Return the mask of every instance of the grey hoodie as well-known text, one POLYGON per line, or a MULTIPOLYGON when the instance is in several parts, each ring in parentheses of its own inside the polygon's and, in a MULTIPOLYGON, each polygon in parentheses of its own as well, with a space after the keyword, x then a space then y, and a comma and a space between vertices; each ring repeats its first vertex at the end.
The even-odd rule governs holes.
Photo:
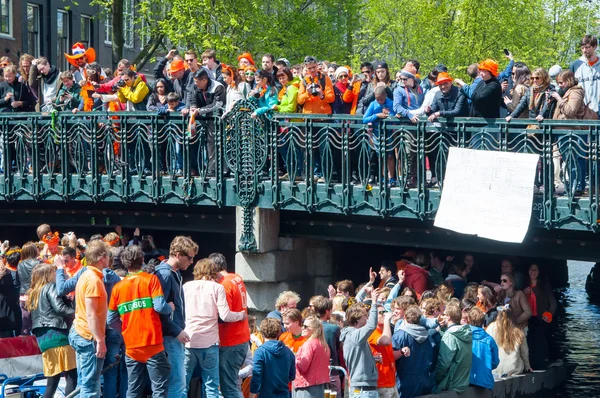
POLYGON ((344 359, 349 370, 350 383, 351 387, 376 387, 378 380, 378 373, 373 355, 368 342, 368 339, 377 326, 377 306, 373 305, 370 311, 368 320, 365 326, 360 328, 350 327, 344 328, 341 333, 340 340, 343 344, 343 351, 344 359))
POLYGON ((583 56, 571 64, 569 68, 574 74, 580 85, 584 89, 585 95, 584 103, 595 112, 599 112, 599 107, 598 100, 600 96, 600 60, 599 58, 593 66, 589 65, 586 58, 583 56))
POLYGON ((404 322, 400 328, 413 337, 417 342, 417 343, 421 344, 426 341, 429 336, 429 334, 427 330, 424 326, 411 324, 404 322))

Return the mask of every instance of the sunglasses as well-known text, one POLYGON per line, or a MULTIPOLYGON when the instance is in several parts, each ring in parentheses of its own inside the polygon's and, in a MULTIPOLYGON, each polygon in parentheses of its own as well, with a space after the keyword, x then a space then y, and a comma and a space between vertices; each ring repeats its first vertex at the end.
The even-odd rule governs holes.
POLYGON ((501 283, 506 283, 510 280, 507 279, 501 279, 501 283))
POLYGON ((185 62, 190 63, 188 62, 192 62, 196 59, 186 59, 185 62))
POLYGON ((533 76, 532 79, 535 80, 541 80, 541 77, 535 76, 533 76))
POLYGON ((92 75, 94 75, 98 72, 94 69, 88 69, 87 68, 86 73, 92 75))
POLYGON ((339 78, 342 79, 348 78, 348 75, 340 75, 339 78))
POLYGON ((250 73, 252 72, 248 73, 248 72, 244 74, 247 76, 255 76, 255 73, 250 73))

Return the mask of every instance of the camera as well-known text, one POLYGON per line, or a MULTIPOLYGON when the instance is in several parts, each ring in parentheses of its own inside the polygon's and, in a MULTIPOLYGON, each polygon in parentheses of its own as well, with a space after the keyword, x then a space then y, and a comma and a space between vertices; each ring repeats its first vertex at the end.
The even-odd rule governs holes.
POLYGON ((126 84, 125 83, 123 80, 119 80, 114 84, 113 85, 111 88, 112 91, 118 91, 120 88, 125 87, 126 84))
POLYGON ((319 95, 320 86, 316 83, 312 83, 308 85, 306 89, 308 93, 312 95, 312 96, 316 96, 319 95))

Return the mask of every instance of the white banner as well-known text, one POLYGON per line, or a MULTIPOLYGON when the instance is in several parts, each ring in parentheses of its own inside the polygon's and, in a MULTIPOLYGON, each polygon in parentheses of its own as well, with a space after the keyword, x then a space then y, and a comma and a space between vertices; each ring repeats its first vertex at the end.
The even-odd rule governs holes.
POLYGON ((434 223, 436 227, 444 228, 465 234, 470 234, 485 238, 506 242, 521 243, 527 233, 532 212, 533 190, 539 155, 476 150, 450 147, 441 200, 434 223))

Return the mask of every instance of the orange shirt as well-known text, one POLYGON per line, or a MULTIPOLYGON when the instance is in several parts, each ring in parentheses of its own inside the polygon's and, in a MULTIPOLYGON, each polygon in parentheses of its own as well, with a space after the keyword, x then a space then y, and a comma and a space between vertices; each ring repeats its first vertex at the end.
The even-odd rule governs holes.
MULTIPOLYGON (((234 273, 228 273, 220 283, 225 289, 226 297, 230 310, 236 312, 247 311, 247 294, 244 282, 240 276, 234 273)), ((225 347, 238 345, 250 342, 250 333, 247 318, 237 322, 225 322, 219 323, 219 336, 220 346, 225 347)))
POLYGON ((159 279, 154 275, 143 272, 139 272, 127 276, 113 288, 109 307, 110 311, 118 311, 123 323, 122 332, 126 348, 126 354, 131 358, 139 362, 145 363, 151 357, 164 350, 163 343, 162 325, 158 314, 153 307, 153 299, 164 295, 159 279))
POLYGON ((107 293, 103 281, 103 273, 95 267, 88 266, 86 271, 82 273, 77 283, 75 291, 76 308, 75 313, 75 318, 73 324, 76 332, 83 338, 89 340, 93 339, 87 320, 87 314, 85 302, 85 298, 98 298, 97 311, 103 339, 105 336, 105 330, 107 318, 107 293))
POLYGON ((280 335, 279 340, 283 342, 289 349, 291 349, 294 354, 296 354, 301 346, 306 342, 306 338, 301 335, 295 336, 290 332, 285 332, 280 335))
POLYGON ((380 388, 396 387, 396 369, 392 346, 391 344, 386 346, 376 344, 382 335, 382 330, 378 327, 371 335, 368 340, 371 350, 373 354, 380 353, 382 357, 382 363, 375 363, 379 374, 377 387, 380 388))

